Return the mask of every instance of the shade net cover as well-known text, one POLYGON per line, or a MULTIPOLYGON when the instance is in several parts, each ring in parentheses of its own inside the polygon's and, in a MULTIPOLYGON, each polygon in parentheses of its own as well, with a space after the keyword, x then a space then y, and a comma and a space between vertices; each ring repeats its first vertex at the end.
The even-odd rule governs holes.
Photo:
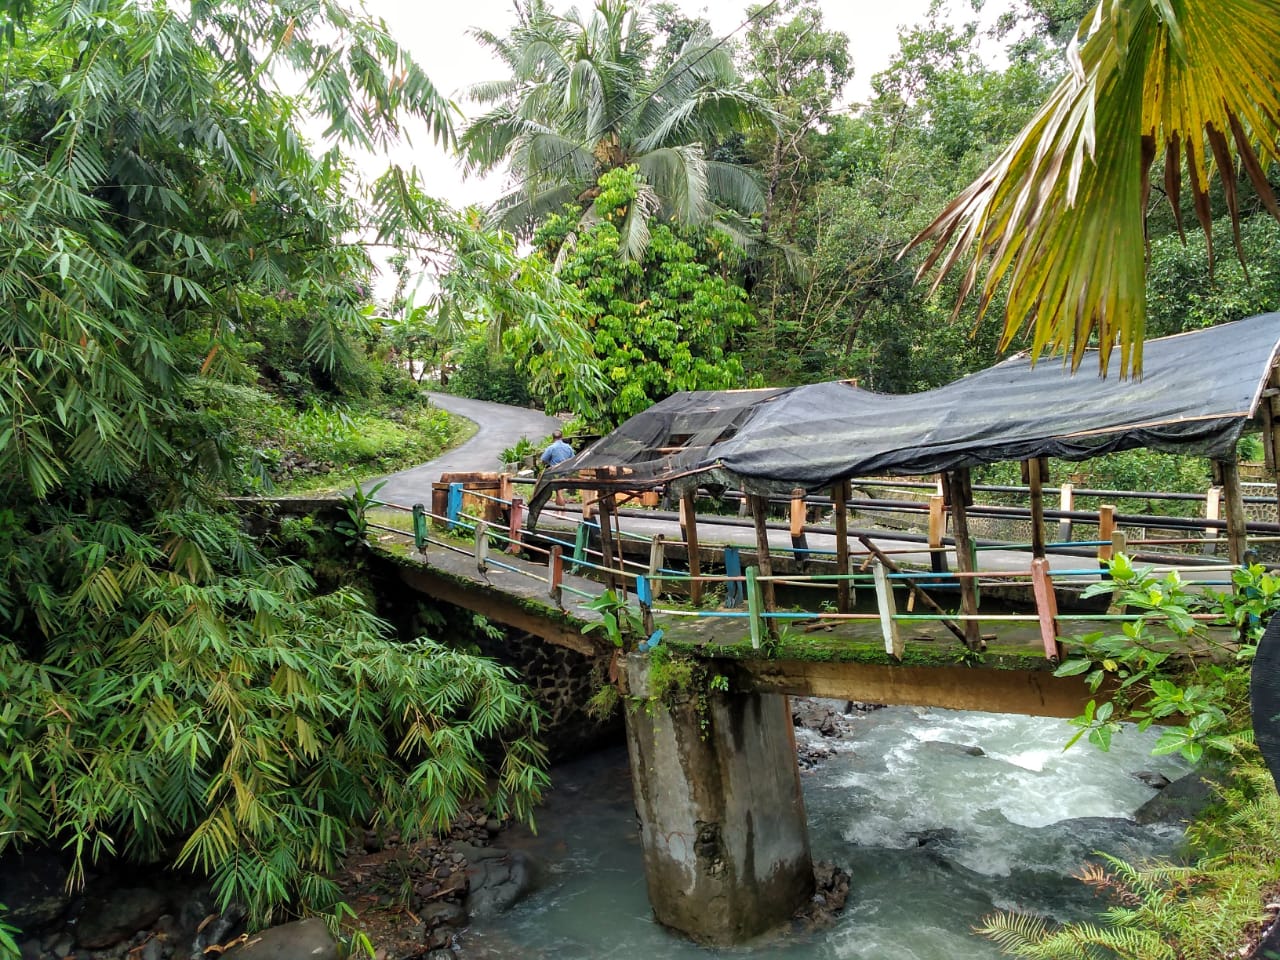
POLYGON ((842 381, 778 389, 682 392, 657 403, 545 475, 531 501, 535 512, 554 488, 639 489, 661 485, 673 490, 732 485, 757 493, 823 488, 846 478, 881 475, 919 475, 995 462, 1048 457, 1077 461, 1113 451, 1139 447, 1226 459, 1258 407, 1280 342, 1280 313, 1271 313, 1145 343, 1142 379, 1099 378, 1096 353, 1089 351, 1074 374, 1058 357, 1032 361, 1022 354, 939 388, 912 395, 882 395, 842 381))

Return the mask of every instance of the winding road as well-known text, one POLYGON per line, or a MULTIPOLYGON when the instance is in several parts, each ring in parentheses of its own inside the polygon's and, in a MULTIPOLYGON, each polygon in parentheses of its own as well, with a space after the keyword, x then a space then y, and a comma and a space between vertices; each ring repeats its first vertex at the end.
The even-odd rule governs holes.
POLYGON ((535 410, 432 392, 427 395, 432 404, 476 423, 479 429, 471 439, 430 461, 385 477, 386 484, 378 493, 379 500, 408 507, 417 502, 430 503, 431 484, 446 472, 496 471, 500 469, 499 455, 503 449, 513 446, 522 436, 537 442, 561 426, 561 421, 535 410))

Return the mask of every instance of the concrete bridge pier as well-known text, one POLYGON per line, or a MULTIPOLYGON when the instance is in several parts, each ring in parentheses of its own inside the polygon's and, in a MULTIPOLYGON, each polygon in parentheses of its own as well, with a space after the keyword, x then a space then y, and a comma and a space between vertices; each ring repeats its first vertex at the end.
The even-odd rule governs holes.
POLYGON ((649 896, 657 921, 702 943, 724 945, 743 942, 789 919, 813 895, 814 877, 790 713, 785 696, 777 694, 728 694, 682 695, 674 707, 649 697, 649 657, 634 653, 626 658, 625 673, 627 739, 649 896))

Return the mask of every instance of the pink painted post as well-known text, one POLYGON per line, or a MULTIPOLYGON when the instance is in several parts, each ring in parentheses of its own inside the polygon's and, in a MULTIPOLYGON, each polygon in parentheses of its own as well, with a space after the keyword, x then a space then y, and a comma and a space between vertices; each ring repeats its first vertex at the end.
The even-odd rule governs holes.
POLYGON ((1033 589, 1041 634, 1046 658, 1056 663, 1061 661, 1061 646, 1058 640, 1057 609, 1056 597, 1049 571, 1049 562, 1044 558, 1032 559, 1031 568, 1033 589))
POLYGON ((525 502, 522 496, 513 494, 510 499, 509 524, 510 543, 507 548, 507 552, 513 555, 519 554, 521 550, 521 541, 523 518, 525 510, 525 502))

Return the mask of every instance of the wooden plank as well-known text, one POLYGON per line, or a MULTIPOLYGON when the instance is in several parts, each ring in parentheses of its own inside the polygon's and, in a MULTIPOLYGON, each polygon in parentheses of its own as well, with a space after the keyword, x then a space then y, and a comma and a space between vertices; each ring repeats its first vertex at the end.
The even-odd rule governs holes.
MULTIPOLYGON (((962 573, 975 573, 973 559, 972 544, 967 525, 966 508, 971 492, 968 468, 962 468, 947 472, 951 506, 957 569, 962 573)), ((978 604, 975 578, 963 576, 960 580, 961 604, 962 611, 967 617, 975 618, 978 612, 978 604)), ((980 649, 982 642, 979 622, 975 619, 965 619, 964 630, 967 645, 972 649, 980 649)))
POLYGON ((1097 549, 1097 557, 1100 565, 1104 565, 1112 559, 1113 552, 1111 544, 1112 535, 1115 530, 1115 506, 1108 504, 1099 505, 1098 540, 1103 542, 1097 549))
MULTIPOLYGON (((835 533, 836 569, 842 575, 849 575, 850 565, 848 534, 848 509, 847 504, 851 491, 850 481, 844 480, 834 484, 831 492, 835 533)), ((841 613, 849 613, 851 608, 850 580, 837 581, 837 610, 841 613)))
POLYGON ((523 497, 518 494, 513 494, 510 499, 509 526, 510 542, 507 547, 507 552, 513 555, 519 554, 521 550, 522 532, 525 509, 525 502, 523 497))
POLYGON ((616 593, 620 593, 621 585, 615 571, 614 541, 613 534, 613 493, 606 493, 599 499, 599 524, 601 548, 601 564, 604 568, 604 580, 606 588, 616 593))
POLYGON ((897 610, 892 588, 885 565, 878 559, 873 562, 872 567, 885 652, 901 661, 905 645, 896 619, 897 610))
POLYGON ((928 533, 928 542, 930 550, 930 566, 932 571, 936 573, 946 573, 948 569, 948 563, 944 546, 946 522, 946 498, 941 494, 933 494, 929 498, 928 533))
POLYGON ((807 540, 804 529, 807 518, 807 506, 805 498, 805 490, 801 488, 794 488, 791 493, 790 510, 789 514, 790 522, 790 534, 792 543, 794 559, 798 562, 804 562, 808 557, 807 540))
POLYGON ((1056 663, 1061 660, 1061 647, 1058 639, 1059 631, 1057 620, 1058 611, 1055 593, 1050 575, 1048 561, 1044 558, 1035 558, 1031 563, 1032 582, 1042 641, 1044 647, 1046 658, 1056 663))
POLYGON ((1045 542, 1044 503, 1042 477, 1043 462, 1039 459, 1028 459, 1025 464, 1030 492, 1031 538, 1033 558, 1045 558, 1045 542))
POLYGON ((749 566, 745 572, 747 601, 749 614, 749 627, 750 637, 753 649, 760 649, 762 645, 762 602, 760 588, 757 578, 758 570, 756 566, 749 566))
MULTIPOLYGON (((1065 512, 1074 511, 1074 485, 1070 482, 1065 482, 1060 486, 1059 497, 1059 510, 1065 512)), ((1064 517, 1059 520, 1057 539, 1061 542, 1071 542, 1073 521, 1068 517, 1064 517)))
MULTIPOLYGON (((892 559, 885 554, 867 536, 859 535, 858 539, 866 548, 870 554, 874 557, 891 572, 901 572, 899 568, 892 559)), ((912 581, 908 581, 912 601, 917 597, 927 606, 936 613, 946 616, 947 612, 932 597, 925 589, 912 581)), ((941 621, 945 627, 963 642, 967 642, 967 638, 963 630, 951 619, 941 621)))
POLYGON ((475 532, 474 553, 478 572, 482 574, 487 573, 488 537, 489 524, 483 520, 476 522, 475 532))
POLYGON ((663 534, 658 534, 653 537, 650 546, 650 554, 647 574, 654 596, 660 596, 662 589, 662 583, 661 570, 664 565, 665 555, 665 538, 663 534))
POLYGON ((1217 461, 1221 472, 1227 527, 1228 552, 1232 564, 1242 564, 1248 547, 1247 540, 1247 523, 1239 477, 1237 460, 1233 459, 1217 461))
MULTIPOLYGON (((1221 520, 1222 487, 1216 484, 1210 486, 1206 492, 1205 507, 1205 520, 1221 520)), ((1216 553, 1219 531, 1217 527, 1206 527, 1203 532, 1205 542, 1202 548, 1202 554, 1206 556, 1212 556, 1216 553)))
POLYGON ((691 492, 681 496, 679 508, 679 521, 683 539, 686 545, 688 564, 691 577, 689 588, 691 602, 696 606, 701 606, 703 594, 703 583, 701 579, 701 563, 696 516, 696 494, 691 492))
MULTIPOLYGON (((766 497, 751 494, 751 501, 757 545, 757 564, 760 574, 766 577, 772 577, 772 566, 769 546, 767 525, 768 501, 766 497)), ((766 580, 761 588, 765 613, 772 613, 776 611, 776 597, 773 580, 766 580)), ((777 636, 776 620, 771 619, 767 621, 770 636, 777 636)))
POLYGON ((549 552, 548 569, 548 595, 558 608, 563 608, 562 589, 564 569, 561 545, 554 545, 549 552))

